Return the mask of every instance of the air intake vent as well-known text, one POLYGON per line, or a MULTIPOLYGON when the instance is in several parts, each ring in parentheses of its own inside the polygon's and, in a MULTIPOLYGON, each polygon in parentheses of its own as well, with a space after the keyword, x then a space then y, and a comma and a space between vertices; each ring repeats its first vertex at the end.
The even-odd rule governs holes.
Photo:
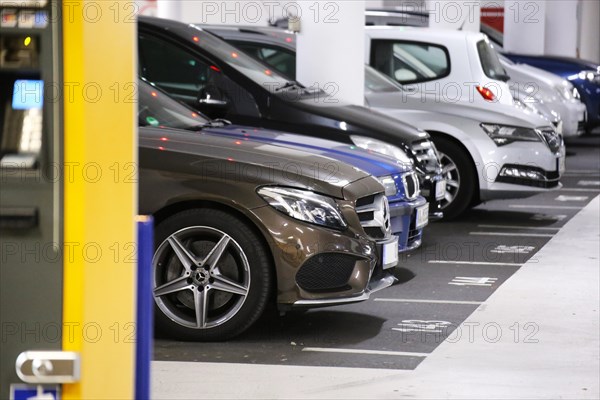
POLYGON ((301 267, 296 275, 296 282, 302 289, 313 292, 318 292, 337 291, 351 288, 346 284, 350 278, 357 260, 354 256, 337 253, 322 253, 314 256, 308 259, 301 267))

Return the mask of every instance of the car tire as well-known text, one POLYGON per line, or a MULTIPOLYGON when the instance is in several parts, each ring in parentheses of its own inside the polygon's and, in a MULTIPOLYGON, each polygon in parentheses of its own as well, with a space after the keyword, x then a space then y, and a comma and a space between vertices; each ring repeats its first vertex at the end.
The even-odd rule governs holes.
POLYGON ((475 192, 477 186, 475 173, 469 156, 463 148, 449 139, 442 137, 435 137, 434 142, 439 153, 443 176, 446 180, 446 196, 441 202, 441 210, 444 215, 444 219, 448 220, 453 219, 459 216, 468 208, 472 205, 475 192))
POLYGON ((259 236, 246 223, 230 213, 213 209, 190 209, 171 216, 157 225, 155 232, 155 252, 152 264, 153 293, 155 302, 155 323, 158 334, 181 340, 206 341, 227 340, 240 334, 250 327, 262 314, 269 299, 272 280, 272 263, 267 248, 259 236))

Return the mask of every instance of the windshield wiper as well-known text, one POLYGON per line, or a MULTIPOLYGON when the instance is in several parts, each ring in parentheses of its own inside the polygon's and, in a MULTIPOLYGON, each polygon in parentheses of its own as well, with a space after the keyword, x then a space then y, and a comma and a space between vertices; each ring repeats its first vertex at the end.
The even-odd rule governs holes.
POLYGON ((184 129, 194 131, 199 131, 206 128, 210 128, 221 127, 226 126, 231 124, 232 123, 228 120, 220 118, 218 118, 209 121, 203 124, 191 126, 184 129))

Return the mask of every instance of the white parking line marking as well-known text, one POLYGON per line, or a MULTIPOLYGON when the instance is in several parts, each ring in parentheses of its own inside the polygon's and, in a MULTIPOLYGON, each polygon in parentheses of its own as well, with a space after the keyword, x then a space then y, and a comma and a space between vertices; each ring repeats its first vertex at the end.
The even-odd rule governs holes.
POLYGON ((581 186, 600 186, 600 180, 580 180, 577 184, 581 186))
POLYGON ((399 328, 392 328, 392 330, 403 332, 410 332, 433 333, 445 333, 448 327, 452 325, 452 323, 447 321, 423 320, 404 320, 398 324, 399 328))
POLYGON ((600 171, 596 170, 568 170, 562 175, 565 176, 584 175, 600 175, 600 171))
POLYGON ((439 264, 459 264, 476 265, 499 266, 514 266, 519 267, 523 264, 519 263, 515 263, 495 262, 490 262, 468 261, 461 261, 457 260, 453 261, 445 260, 429 260, 428 263, 439 264))
POLYGON ((375 298, 374 301, 387 302, 413 303, 421 303, 444 304, 448 304, 471 305, 481 305, 483 302, 473 301, 469 301, 447 300, 411 299, 405 299, 383 298, 375 298))
POLYGON ((560 191, 577 192, 600 192, 600 189, 594 188, 564 188, 564 187, 560 189, 560 191))
POLYGON ((530 217, 531 220, 540 221, 560 221, 564 220, 567 216, 568 215, 556 215, 540 214, 536 214, 530 217))
POLYGON ((562 206, 540 205, 534 205, 512 204, 508 206, 510 207, 509 208, 529 209, 527 208, 542 209, 565 209, 580 210, 581 208, 582 207, 570 206, 562 206))
POLYGON ((304 347, 301 351, 312 352, 341 353, 354 354, 360 354, 383 355, 401 356, 418 357, 426 357, 431 353, 424 353, 392 351, 366 350, 356 349, 334 348, 308 347, 304 347))
POLYGON ((537 233, 522 233, 502 232, 469 232, 470 235, 483 236, 501 236, 524 237, 551 237, 555 236, 553 234, 537 233))
POLYGON ((456 277, 450 282, 448 282, 449 285, 468 286, 492 286, 496 282, 497 278, 481 277, 456 277))
POLYGON ((528 254, 534 250, 535 250, 535 246, 514 246, 498 245, 493 249, 489 252, 503 254, 507 253, 522 254, 528 254))
POLYGON ((560 230, 560 227, 530 227, 526 226, 508 225, 493 225, 481 224, 477 227, 484 228, 491 228, 496 229, 494 228, 507 229, 532 230, 560 230))
POLYGON ((554 199, 557 201, 565 202, 570 201, 585 201, 589 199, 589 196, 572 196, 560 195, 554 199))

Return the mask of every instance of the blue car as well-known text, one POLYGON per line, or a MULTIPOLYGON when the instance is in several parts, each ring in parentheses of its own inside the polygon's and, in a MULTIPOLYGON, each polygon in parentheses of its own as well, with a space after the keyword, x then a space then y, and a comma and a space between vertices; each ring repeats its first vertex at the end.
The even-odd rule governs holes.
MULTIPOLYGON (((231 136, 233 145, 242 140, 264 141, 270 145, 277 145, 288 148, 295 148, 304 152, 322 155, 354 166, 378 178, 385 188, 389 206, 391 232, 399 238, 398 243, 399 253, 418 248, 422 242, 423 229, 428 223, 429 205, 425 198, 420 195, 419 180, 412 166, 378 153, 372 153, 354 146, 332 141, 276 131, 233 125, 223 120, 212 120, 171 98, 164 92, 142 79, 140 83, 139 98, 139 110, 140 125, 160 126, 164 125, 171 128, 175 126, 167 121, 159 121, 152 117, 145 119, 144 115, 170 115, 175 122, 185 121, 197 134, 227 136, 231 136)), ((335 176, 335 162, 328 166, 315 166, 315 172, 325 169, 335 176)), ((370 211, 357 205, 357 210, 368 219, 370 211)))
POLYGON ((527 64, 542 69, 560 76, 570 81, 576 88, 587 109, 587 117, 586 130, 589 132, 596 127, 600 125, 600 66, 595 63, 575 58, 552 56, 533 56, 517 54, 505 53, 503 54, 513 62, 527 64))

